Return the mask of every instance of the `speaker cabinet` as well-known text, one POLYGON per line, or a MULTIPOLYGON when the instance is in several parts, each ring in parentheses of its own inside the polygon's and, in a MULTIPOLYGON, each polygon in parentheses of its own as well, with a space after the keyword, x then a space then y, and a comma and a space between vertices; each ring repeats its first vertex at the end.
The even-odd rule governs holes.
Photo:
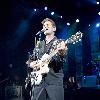
POLYGON ((97 87, 97 76, 93 75, 91 76, 83 76, 82 79, 82 87, 97 87))

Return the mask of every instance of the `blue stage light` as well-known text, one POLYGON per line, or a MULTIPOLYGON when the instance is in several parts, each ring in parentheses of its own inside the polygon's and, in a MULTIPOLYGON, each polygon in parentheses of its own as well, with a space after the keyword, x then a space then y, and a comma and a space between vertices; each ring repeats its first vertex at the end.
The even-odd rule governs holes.
POLYGON ((100 23, 98 23, 97 22, 96 27, 99 27, 100 25, 100 23))
POLYGON ((99 2, 96 3, 99 5, 99 2))
POLYGON ((71 25, 69 24, 71 23, 67 23, 67 26, 71 25))
POLYGON ((51 12, 51 15, 54 15, 54 12, 51 12))
POLYGON ((48 10, 48 7, 44 7, 44 10, 48 10))
POLYGON ((79 22, 79 19, 76 19, 76 22, 79 22))
POLYGON ((62 16, 59 17, 62 18, 62 16))
POLYGON ((100 15, 100 12, 97 14, 100 15))
POLYGON ((35 8, 34 11, 37 11, 35 8))

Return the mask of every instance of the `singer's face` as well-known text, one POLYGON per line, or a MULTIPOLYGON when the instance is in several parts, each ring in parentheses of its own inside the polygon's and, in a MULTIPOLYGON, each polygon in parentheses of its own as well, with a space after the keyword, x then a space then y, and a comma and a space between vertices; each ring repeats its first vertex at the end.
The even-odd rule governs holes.
POLYGON ((43 25, 43 29, 45 30, 44 34, 47 35, 54 34, 54 31, 56 31, 56 27, 55 29, 50 21, 46 21, 43 25))

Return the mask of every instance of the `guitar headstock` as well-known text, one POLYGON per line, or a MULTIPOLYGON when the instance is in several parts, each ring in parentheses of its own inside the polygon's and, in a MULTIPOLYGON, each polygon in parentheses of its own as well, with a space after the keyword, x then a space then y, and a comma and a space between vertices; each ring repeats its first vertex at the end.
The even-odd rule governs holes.
POLYGON ((77 32, 74 36, 73 34, 70 38, 65 41, 66 45, 68 43, 73 43, 74 44, 80 41, 81 41, 83 34, 83 33, 79 31, 80 32, 77 32))

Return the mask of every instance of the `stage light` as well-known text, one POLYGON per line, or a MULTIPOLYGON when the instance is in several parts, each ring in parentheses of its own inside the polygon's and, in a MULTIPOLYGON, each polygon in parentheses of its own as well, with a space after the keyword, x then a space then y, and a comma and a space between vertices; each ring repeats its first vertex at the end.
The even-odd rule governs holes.
POLYGON ((54 15, 54 12, 51 12, 51 15, 54 15))
POLYGON ((44 6, 44 10, 47 10, 49 8, 45 7, 44 6))
POLYGON ((100 12, 97 14, 100 15, 100 12))
POLYGON ((99 2, 96 3, 99 5, 99 2))
POLYGON ((86 79, 86 76, 83 76, 83 79, 86 79))
POLYGON ((71 25, 69 24, 71 23, 67 23, 67 26, 71 25))
POLYGON ((76 22, 79 22, 79 19, 76 19, 76 22))
POLYGON ((33 10, 36 11, 36 9, 33 10))
POLYGON ((100 23, 97 23, 96 25, 97 29, 100 25, 100 23))
POLYGON ((59 17, 62 18, 62 16, 59 17))

